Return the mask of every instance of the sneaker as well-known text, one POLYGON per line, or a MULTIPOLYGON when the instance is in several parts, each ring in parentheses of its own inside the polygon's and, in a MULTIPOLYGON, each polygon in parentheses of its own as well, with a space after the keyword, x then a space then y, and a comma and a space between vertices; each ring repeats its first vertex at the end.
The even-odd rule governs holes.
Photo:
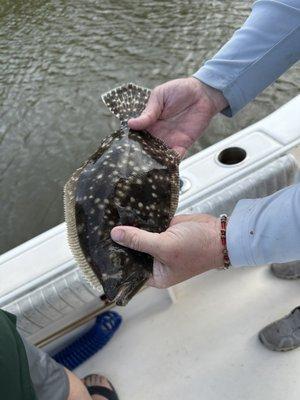
POLYGON ((300 278, 300 261, 296 261, 287 263, 279 264, 272 264, 271 266, 271 270, 274 275, 279 278, 286 279, 296 279, 300 278))
POLYGON ((292 350, 300 346, 300 306, 293 310, 290 314, 270 324, 263 329, 259 333, 259 338, 262 343, 269 349, 275 351, 285 351, 292 350))

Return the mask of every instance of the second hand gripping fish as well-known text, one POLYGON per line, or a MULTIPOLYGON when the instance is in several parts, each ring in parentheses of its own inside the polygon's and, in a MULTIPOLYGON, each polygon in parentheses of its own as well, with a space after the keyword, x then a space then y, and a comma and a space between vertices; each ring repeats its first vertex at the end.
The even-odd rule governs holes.
POLYGON ((95 153, 74 173, 64 187, 64 203, 69 245, 76 261, 91 285, 99 290, 103 287, 105 294, 110 301, 115 301, 119 305, 126 305, 145 283, 152 273, 153 259, 150 255, 124 247, 114 242, 110 236, 111 229, 118 225, 131 225, 152 232, 161 232, 166 230, 177 208, 179 191, 179 177, 178 172, 179 156, 162 142, 145 131, 134 131, 129 128, 127 122, 130 118, 139 116, 144 109, 150 94, 150 90, 128 83, 102 95, 103 102, 120 121, 120 129, 105 138, 95 153))

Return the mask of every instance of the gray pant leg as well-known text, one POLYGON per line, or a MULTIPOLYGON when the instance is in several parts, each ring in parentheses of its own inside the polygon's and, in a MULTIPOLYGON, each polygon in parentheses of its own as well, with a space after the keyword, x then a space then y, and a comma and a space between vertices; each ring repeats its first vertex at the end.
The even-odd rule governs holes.
POLYGON ((25 348, 28 360, 30 375, 38 400, 67 400, 69 393, 69 381, 66 373, 63 367, 50 357, 48 354, 37 348, 22 338, 25 348))

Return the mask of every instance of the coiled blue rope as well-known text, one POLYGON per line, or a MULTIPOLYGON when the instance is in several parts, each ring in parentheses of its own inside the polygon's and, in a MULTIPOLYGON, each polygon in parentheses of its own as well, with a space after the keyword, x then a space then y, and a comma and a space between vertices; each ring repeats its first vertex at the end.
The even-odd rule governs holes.
POLYGON ((53 358, 59 363, 70 370, 72 370, 84 362, 102 348, 109 341, 121 324, 122 319, 120 315, 113 311, 107 311, 97 317, 95 323, 91 329, 64 349, 55 354, 53 358))

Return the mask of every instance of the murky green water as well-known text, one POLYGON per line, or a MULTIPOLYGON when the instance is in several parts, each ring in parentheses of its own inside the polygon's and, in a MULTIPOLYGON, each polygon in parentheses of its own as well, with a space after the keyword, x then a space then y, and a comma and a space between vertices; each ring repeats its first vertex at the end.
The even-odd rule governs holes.
MULTIPOLYGON (((0 237, 0 252, 5 251, 63 221, 62 188, 67 177, 95 148, 100 138, 110 133, 116 124, 99 100, 101 93, 123 82, 132 81, 151 87, 170 79, 190 75, 228 39, 236 28, 240 26, 250 12, 251 1, 202 1, 198 0, 148 1, 133 0, 103 1, 56 0, 42 1, 0 0, 0 178, 1 182, 0 237)), ((193 150, 207 146, 263 117, 297 94, 296 78, 300 66, 295 66, 234 119, 219 117, 214 120, 204 136, 193 150)))

